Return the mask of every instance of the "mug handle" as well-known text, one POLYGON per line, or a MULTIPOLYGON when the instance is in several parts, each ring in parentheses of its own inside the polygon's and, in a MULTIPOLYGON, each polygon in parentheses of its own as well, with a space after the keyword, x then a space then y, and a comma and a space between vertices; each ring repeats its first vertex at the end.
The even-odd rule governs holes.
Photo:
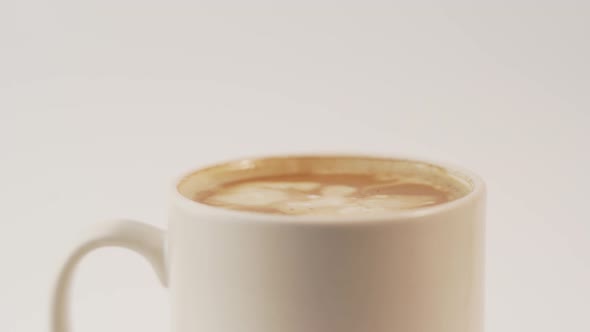
POLYGON ((117 220, 96 225, 88 233, 71 252, 62 265, 53 290, 51 310, 51 332, 69 332, 69 301, 73 272, 83 257, 90 252, 101 247, 122 247, 138 253, 150 262, 164 288, 167 281, 164 254, 164 230, 146 224, 128 220, 117 220))

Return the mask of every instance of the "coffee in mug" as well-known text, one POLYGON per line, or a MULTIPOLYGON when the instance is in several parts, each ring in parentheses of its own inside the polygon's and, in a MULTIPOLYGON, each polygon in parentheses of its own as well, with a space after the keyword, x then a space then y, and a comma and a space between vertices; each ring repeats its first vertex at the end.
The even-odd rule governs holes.
POLYGON ((98 224, 83 235, 64 261, 54 289, 51 320, 53 332, 69 332, 69 293, 75 268, 86 254, 97 248, 115 246, 130 249, 140 254, 151 264, 161 283, 170 293, 172 332, 482 332, 485 188, 478 175, 457 167, 411 159, 364 156, 309 155, 238 159, 195 170, 180 177, 172 187, 166 231, 150 225, 129 220, 117 220, 98 224))

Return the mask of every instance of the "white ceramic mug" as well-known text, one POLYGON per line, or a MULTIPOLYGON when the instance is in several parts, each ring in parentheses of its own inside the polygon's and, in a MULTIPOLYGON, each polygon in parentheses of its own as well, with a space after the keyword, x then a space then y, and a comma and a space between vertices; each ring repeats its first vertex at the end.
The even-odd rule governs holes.
POLYGON ((394 213, 385 218, 299 217, 241 212, 212 207, 193 202, 180 193, 178 187, 182 179, 174 185, 167 232, 145 224, 124 220, 102 224, 88 234, 66 259, 56 284, 52 310, 52 332, 68 332, 68 293, 74 268, 85 254, 99 247, 118 246, 138 252, 150 262, 162 283, 171 292, 172 332, 481 332, 483 303, 484 219, 485 189, 481 179, 470 172, 452 167, 440 166, 449 174, 466 183, 471 189, 470 193, 459 199, 439 205, 394 213))

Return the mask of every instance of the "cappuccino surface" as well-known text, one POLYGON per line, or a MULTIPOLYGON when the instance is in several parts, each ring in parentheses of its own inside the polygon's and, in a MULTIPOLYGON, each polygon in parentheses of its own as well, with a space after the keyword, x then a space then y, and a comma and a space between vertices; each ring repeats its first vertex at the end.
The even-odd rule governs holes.
POLYGON ((259 176, 222 183, 208 190, 197 193, 191 198, 198 202, 227 209, 264 213, 290 215, 372 215, 424 207, 445 203, 463 196, 463 192, 436 177, 420 176, 420 172, 400 174, 393 172, 368 174, 350 173, 321 174, 302 173, 259 176))

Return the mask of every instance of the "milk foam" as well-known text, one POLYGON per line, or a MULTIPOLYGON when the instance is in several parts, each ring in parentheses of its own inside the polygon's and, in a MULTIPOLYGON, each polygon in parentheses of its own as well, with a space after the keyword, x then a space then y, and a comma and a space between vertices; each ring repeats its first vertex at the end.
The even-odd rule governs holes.
POLYGON ((390 211, 415 208, 440 203, 440 195, 418 194, 362 194, 362 189, 346 185, 326 184, 308 181, 301 182, 291 181, 252 181, 225 187, 217 191, 206 199, 205 203, 218 206, 222 206, 234 209, 261 211, 295 215, 360 215, 384 213, 390 211))
POLYGON ((335 216, 350 215, 374 215, 441 204, 463 197, 472 190, 469 181, 439 166, 412 160, 346 156, 286 156, 255 159, 238 160, 212 166, 189 174, 179 182, 177 189, 180 194, 199 203, 234 210, 276 214, 299 215, 331 215, 335 216))

